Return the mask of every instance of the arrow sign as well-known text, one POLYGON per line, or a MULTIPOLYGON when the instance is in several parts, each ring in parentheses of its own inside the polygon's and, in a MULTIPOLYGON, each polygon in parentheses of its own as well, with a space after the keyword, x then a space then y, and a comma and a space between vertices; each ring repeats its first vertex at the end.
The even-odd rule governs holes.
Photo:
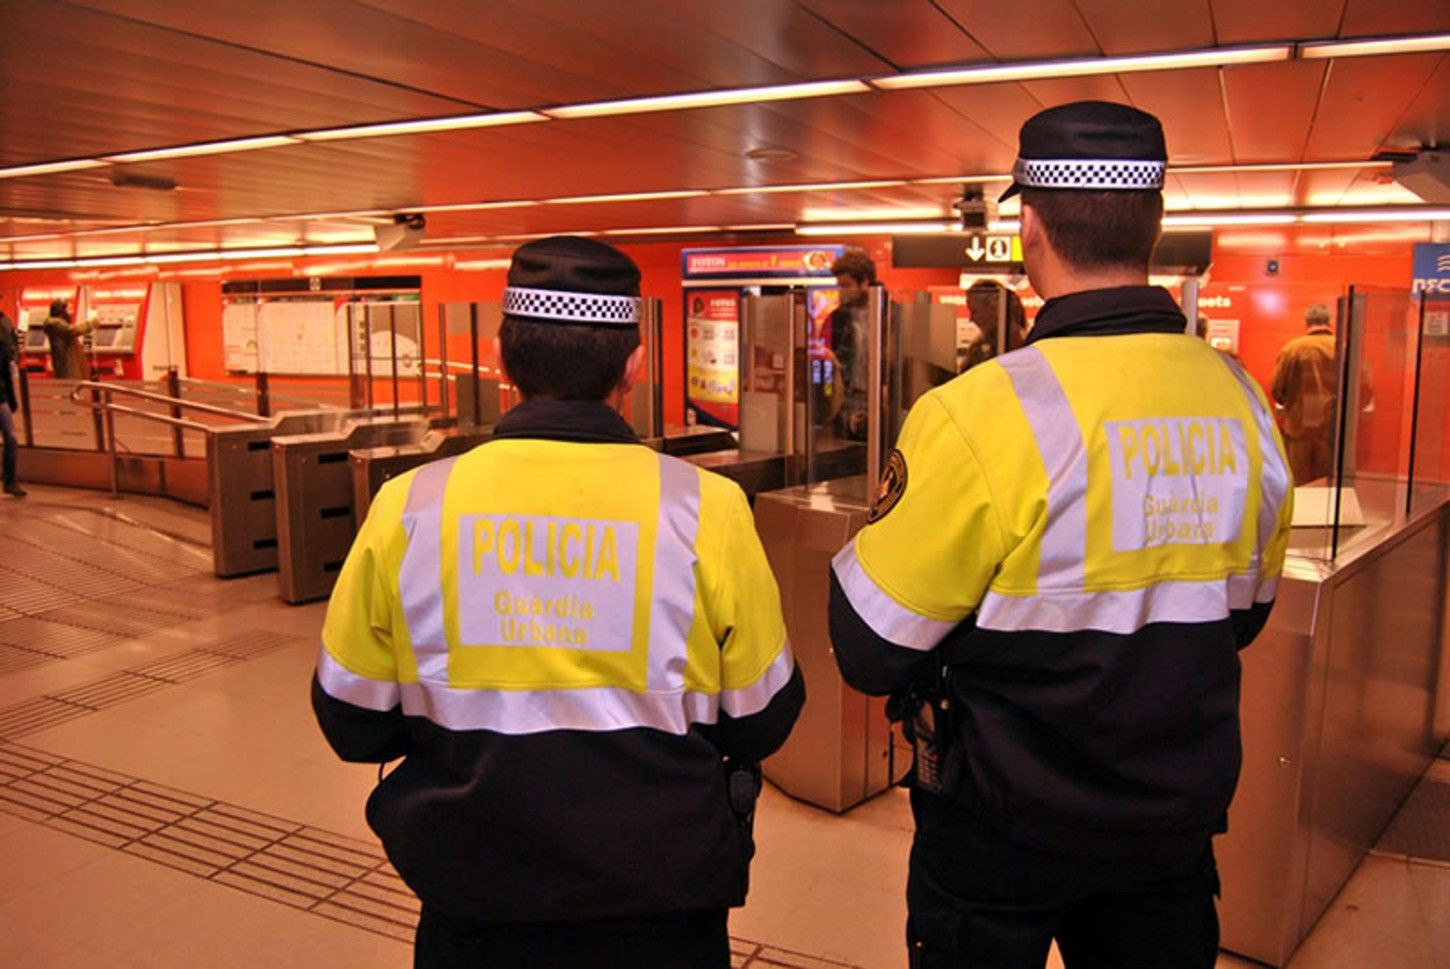
POLYGON ((965 248, 965 253, 973 262, 981 261, 982 257, 990 250, 983 248, 980 236, 974 236, 970 245, 965 248))

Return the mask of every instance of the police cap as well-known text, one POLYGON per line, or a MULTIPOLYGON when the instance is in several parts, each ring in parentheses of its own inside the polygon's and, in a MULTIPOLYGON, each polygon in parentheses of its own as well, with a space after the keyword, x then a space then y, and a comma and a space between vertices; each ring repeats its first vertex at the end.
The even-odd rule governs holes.
POLYGON ((1019 155, 1012 170, 1013 184, 998 198, 1001 202, 1025 188, 1096 190, 1160 190, 1163 185, 1167 156, 1161 124, 1155 116, 1123 104, 1099 101, 1078 101, 1043 110, 1027 120, 1019 132, 1019 155))
POLYGON ((555 236, 526 243, 514 252, 504 293, 504 315, 542 322, 624 328, 638 326, 640 311, 640 271, 630 257, 606 243, 575 236, 555 236))

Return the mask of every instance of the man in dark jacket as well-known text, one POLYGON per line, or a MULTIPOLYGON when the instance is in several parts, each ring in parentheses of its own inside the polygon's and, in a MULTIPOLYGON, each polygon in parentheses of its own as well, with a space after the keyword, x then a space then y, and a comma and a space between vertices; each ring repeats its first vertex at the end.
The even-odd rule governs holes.
POLYGON ((24 497, 27 493, 17 482, 18 444, 14 428, 14 416, 19 410, 16 388, 19 351, 19 343, 16 331, 9 316, 0 310, 0 436, 3 440, 3 489, 5 493, 15 497, 24 497))
POLYGON ((846 681, 870 694, 894 693, 893 709, 908 720, 916 750, 912 803, 916 829, 907 891, 913 966, 922 969, 1041 969, 1055 937, 1068 968, 1212 969, 1218 942, 1211 836, 1222 830, 1239 771, 1238 654, 1261 630, 1273 601, 1287 545, 1292 485, 1267 401, 1241 367, 1186 332, 1186 320, 1167 291, 1148 285, 1147 265, 1159 232, 1166 153, 1158 120, 1124 105, 1084 101, 1049 109, 1026 121, 1011 192, 1022 191, 1022 235, 1027 275, 1046 301, 1024 347, 989 360, 925 395, 912 406, 865 526, 833 561, 830 621, 835 654, 846 681))
POLYGON ((331 746, 347 761, 403 760, 368 798, 367 817, 400 874, 422 900, 417 966, 727 968, 726 909, 744 903, 758 762, 784 743, 804 701, 804 686, 788 645, 777 589, 744 495, 734 482, 643 446, 616 410, 644 360, 639 338, 639 270, 624 253, 591 239, 559 237, 528 243, 514 254, 505 294, 500 359, 525 400, 501 419, 490 442, 396 478, 381 488, 349 554, 329 603, 313 694, 315 714, 331 746))

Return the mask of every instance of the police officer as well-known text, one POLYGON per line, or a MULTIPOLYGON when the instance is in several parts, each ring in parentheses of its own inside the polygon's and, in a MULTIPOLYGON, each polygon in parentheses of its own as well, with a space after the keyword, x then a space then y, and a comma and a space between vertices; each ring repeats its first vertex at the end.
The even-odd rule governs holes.
POLYGON ((1135 108, 1084 101, 1042 111, 1023 125, 1010 195, 1021 191, 1024 257, 1031 283, 1046 300, 1024 347, 975 368, 920 398, 909 414, 865 526, 832 562, 831 633, 843 676, 870 694, 894 693, 894 709, 908 720, 918 753, 911 797, 916 827, 908 886, 908 938, 916 967, 1042 967, 1054 936, 1068 967, 1212 967, 1218 940, 1211 836, 1223 830, 1239 769, 1238 656, 1267 620, 1285 554, 1292 492, 1282 448, 1262 392, 1237 364, 1185 332, 1186 320, 1167 292, 1147 285, 1149 256, 1159 234, 1166 153, 1159 121, 1135 108))
POLYGON ((520 247, 509 269, 500 337, 502 365, 525 399, 499 422, 493 439, 458 458, 436 461, 383 485, 355 541, 329 603, 312 694, 316 717, 337 754, 351 762, 403 761, 372 792, 366 814, 397 870, 423 902, 415 949, 417 966, 728 967, 727 908, 744 902, 757 762, 782 745, 804 701, 803 683, 786 640, 778 593, 743 493, 730 481, 644 447, 615 409, 640 369, 639 270, 624 253, 594 240, 557 236, 520 247))

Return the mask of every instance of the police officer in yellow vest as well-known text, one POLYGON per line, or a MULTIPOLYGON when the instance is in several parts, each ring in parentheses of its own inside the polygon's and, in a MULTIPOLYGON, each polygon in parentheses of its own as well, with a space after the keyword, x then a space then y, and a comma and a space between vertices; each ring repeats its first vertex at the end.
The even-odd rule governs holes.
POLYGON ((1223 830, 1240 765, 1238 652, 1261 630, 1272 604, 1287 544, 1291 486, 1280 442, 1262 392, 1237 364, 1192 335, 1169 293, 1147 285, 1148 260, 1159 233, 1166 152, 1158 120, 1126 105, 1082 101, 1045 110, 1025 122, 1009 194, 1022 193, 1022 238, 1028 277, 1046 300, 1025 347, 983 364, 925 395, 910 411, 866 525, 832 563, 831 634, 844 678, 869 694, 894 693, 894 709, 909 722, 917 752, 911 795, 916 829, 907 891, 914 967, 1042 967, 1055 937, 1067 967, 1212 967, 1218 940, 1211 836, 1223 830))
POLYGON ((593 240, 557 236, 520 247, 509 270, 500 340, 503 366, 525 399, 499 422, 494 439, 457 458, 434 462, 383 485, 354 543, 328 607, 312 702, 323 732, 342 759, 366 763, 403 759, 368 798, 367 817, 400 874, 423 902, 415 949, 417 966, 728 967, 726 912, 744 902, 757 762, 784 743, 804 700, 804 686, 786 640, 778 593, 743 493, 730 481, 644 447, 614 408, 640 368, 639 270, 623 252, 593 240))

